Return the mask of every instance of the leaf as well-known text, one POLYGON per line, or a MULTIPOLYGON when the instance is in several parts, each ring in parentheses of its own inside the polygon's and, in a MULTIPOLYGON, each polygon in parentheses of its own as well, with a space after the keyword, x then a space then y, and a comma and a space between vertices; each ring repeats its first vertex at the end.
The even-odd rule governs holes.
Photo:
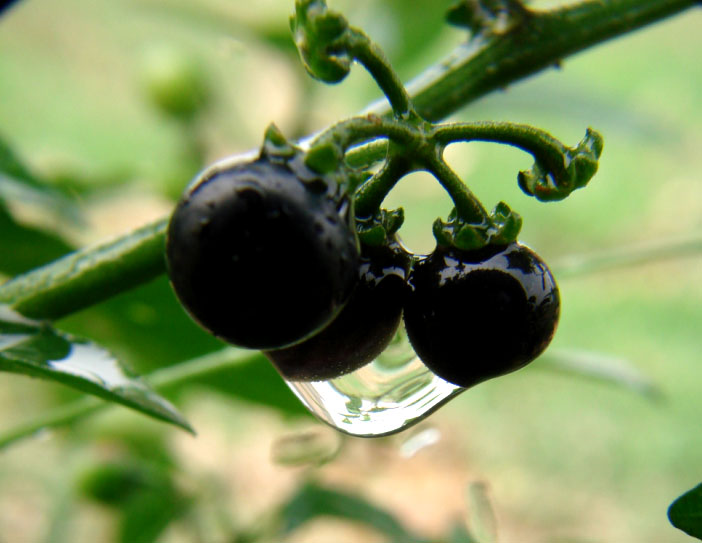
POLYGON ((393 515, 367 501, 362 497, 337 490, 320 486, 314 483, 307 483, 290 499, 283 509, 281 514, 283 523, 282 532, 285 536, 312 519, 321 516, 333 516, 365 524, 388 536, 390 540, 405 543, 419 542, 423 540, 408 532, 393 515))
MULTIPOLYGON (((167 277, 163 276, 151 282, 119 295, 87 310, 71 315, 61 321, 61 327, 79 336, 89 337, 102 345, 119 347, 139 374, 144 375, 158 369, 164 369, 165 364, 175 364, 219 350, 225 345, 195 324, 176 299, 167 277)), ((301 416, 308 413, 267 359, 262 354, 240 364, 224 367, 219 371, 193 377, 177 387, 167 389, 172 396, 177 398, 181 391, 195 384, 210 386, 225 394, 275 408, 287 415, 301 416)))
POLYGON ((60 192, 39 180, 20 160, 8 144, 0 136, 0 202, 17 202, 37 208, 47 214, 55 216, 60 219, 75 223, 80 221, 80 214, 74 203, 60 192))
POLYGON ((587 378, 621 387, 654 399, 659 398, 661 393, 657 386, 634 366, 625 360, 601 353, 597 353, 572 350, 563 350, 551 349, 542 356, 535 367, 548 370, 587 378))
POLYGON ((137 378, 129 376, 109 352, 94 344, 58 331, 47 324, 23 318, 6 306, 0 306, 0 370, 54 381, 102 398, 135 409, 155 418, 174 424, 192 432, 192 428, 173 406, 137 378))
POLYGON ((180 518, 186 513, 191 502, 171 487, 151 489, 138 494, 126 503, 122 510, 123 517, 121 524, 121 531, 119 541, 123 543, 151 543, 158 540, 159 536, 170 523, 180 518))
POLYGON ((56 235, 31 226, 24 225, 15 221, 7 209, 0 203, 0 249, 0 273, 14 276, 46 264, 72 251, 73 247, 56 235))
POLYGON ((678 497, 670 506, 668 510, 668 517, 672 525, 693 537, 702 540, 702 484, 699 485, 678 497))

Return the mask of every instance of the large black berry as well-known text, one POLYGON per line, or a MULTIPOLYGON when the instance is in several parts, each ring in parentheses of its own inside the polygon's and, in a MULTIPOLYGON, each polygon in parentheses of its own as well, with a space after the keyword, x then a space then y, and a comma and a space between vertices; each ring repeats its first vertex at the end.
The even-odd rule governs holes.
POLYGON ((407 282, 410 264, 410 255, 394 240, 388 245, 377 247, 363 246, 359 270, 359 281, 348 302, 332 323, 310 339, 290 347, 265 353, 286 379, 293 381, 317 381, 335 378, 353 371, 370 362, 382 352, 392 339, 401 321, 402 310, 409 287, 407 282))
POLYGON ((264 154, 257 160, 214 169, 186 194, 177 207, 168 226, 167 255, 170 279, 177 295, 192 317, 213 334, 238 346, 260 349, 282 348, 303 340, 327 325, 343 307, 357 281, 359 256, 348 198, 333 181, 313 173, 298 161, 272 160, 264 154))
POLYGON ((439 246, 433 253, 414 267, 410 279, 413 290, 405 307, 404 318, 408 337, 418 356, 430 370, 447 381, 463 387, 468 387, 485 380, 517 370, 535 359, 548 345, 556 329, 560 311, 560 299, 556 284, 546 264, 531 250, 517 243, 466 252, 439 246))

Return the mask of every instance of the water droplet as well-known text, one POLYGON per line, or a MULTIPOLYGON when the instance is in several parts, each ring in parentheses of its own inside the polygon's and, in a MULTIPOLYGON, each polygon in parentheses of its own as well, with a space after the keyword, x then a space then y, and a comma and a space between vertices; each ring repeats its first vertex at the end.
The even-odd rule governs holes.
POLYGON ((428 370, 415 354, 402 328, 385 351, 370 363, 351 373, 331 380, 310 382, 288 381, 288 385, 305 406, 322 421, 344 433, 360 437, 375 437, 396 433, 422 420, 445 403, 465 390, 442 379, 428 370))

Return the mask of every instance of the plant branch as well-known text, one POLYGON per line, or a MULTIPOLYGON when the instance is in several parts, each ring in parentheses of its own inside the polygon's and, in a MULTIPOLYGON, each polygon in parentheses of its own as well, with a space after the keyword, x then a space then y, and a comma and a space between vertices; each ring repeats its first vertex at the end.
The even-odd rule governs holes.
MULTIPOLYGON (((550 67, 558 66, 564 58, 598 44, 674 15, 699 4, 699 0, 590 0, 547 11, 531 11, 529 16, 505 34, 477 35, 465 44, 455 49, 447 58, 431 67, 407 85, 416 110, 423 118, 432 121, 440 120, 463 106, 495 90, 503 90, 512 83, 550 67)), ((388 106, 381 102, 372 110, 377 114, 388 114, 388 106)))
POLYGON ((88 247, 70 254, 44 266, 17 277, 0 286, 0 303, 11 304, 15 310, 27 317, 39 319, 57 319, 100 302, 155 278, 165 272, 164 245, 167 220, 162 219, 108 242, 94 247, 88 247))

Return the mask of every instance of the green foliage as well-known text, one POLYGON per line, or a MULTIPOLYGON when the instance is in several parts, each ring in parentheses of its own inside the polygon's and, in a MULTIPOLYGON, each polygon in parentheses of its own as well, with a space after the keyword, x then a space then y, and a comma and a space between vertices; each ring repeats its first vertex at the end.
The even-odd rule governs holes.
POLYGON ((54 381, 100 397, 109 401, 119 403, 191 431, 191 427, 170 403, 156 394, 141 381, 128 375, 110 353, 87 341, 57 331, 45 323, 31 321, 16 314, 6 307, 0 306, 0 370, 54 381))
POLYGON ((41 213, 75 223, 78 214, 75 205, 67 198, 33 175, 4 140, 0 136, 0 232, 0 273, 17 274, 39 266, 70 252, 73 248, 57 234, 38 225, 28 224, 18 220, 11 211, 11 206, 20 203, 25 206, 31 205, 41 213))
POLYGON ((677 498, 670 506, 668 510, 668 516, 672 524, 689 535, 698 539, 702 540, 702 483, 677 498))
MULTIPOLYGON (((572 406, 580 389, 571 382, 535 374, 507 383, 502 393, 480 392, 464 405, 466 423, 473 433, 471 454, 486 459, 477 467, 485 471, 496 465, 495 474, 505 473, 512 492, 518 495, 521 487, 533 484, 514 464, 504 470, 506 462, 514 462, 516 456, 531 467, 546 495, 555 487, 571 487, 572 479, 565 482, 555 478, 568 477, 567 471, 573 464, 582 473, 584 468, 578 464, 592 448, 596 461, 587 466, 589 475, 597 480, 596 470, 605 479, 611 467, 615 484, 607 498, 626 500, 623 496, 644 494, 630 482, 649 480, 631 473, 651 469, 636 462, 644 448, 668 485, 674 485, 696 465, 694 437, 687 426, 697 420, 697 410, 690 407, 697 400, 696 377, 688 361, 698 352, 693 335, 686 332, 696 320, 694 283, 688 291, 688 303, 675 297, 667 297, 664 280, 656 276, 654 285, 645 287, 646 297, 642 302, 628 278, 615 273, 565 287, 575 294, 566 309, 576 314, 566 326, 564 342, 592 345, 598 349, 623 353, 637 364, 622 363, 621 359, 570 351, 554 351, 536 367, 550 371, 607 382, 654 398, 664 393, 677 420, 666 426, 666 434, 661 428, 659 412, 628 399, 582 384, 584 401, 576 408, 572 406), (620 313, 606 304, 619 295, 611 289, 612 281, 626 283, 624 295, 641 304, 626 313, 625 318, 637 321, 634 331, 619 322, 620 313), (531 448, 508 457, 503 444, 496 444, 492 455, 473 451, 486 449, 502 435, 516 438, 528 430, 531 448), (614 419, 622 428, 622 439, 606 441, 608 429, 614 419), (654 444, 634 436, 638 428, 640 436, 661 431, 654 444), (596 405, 606 405, 608 416, 606 420, 596 419, 596 405), (566 435, 577 432, 577 450, 568 446, 566 435), (528 402, 531 394, 543 394, 539 400, 540 410, 528 402), (659 350, 654 345, 654 337, 669 338, 659 350), (540 441, 547 442, 552 456, 538 448, 540 441), (560 428, 545 438, 544 427, 560 428), (663 283, 660 295, 666 302, 657 303, 655 296, 663 283), (604 447, 606 454, 596 455, 598 446, 604 447), (537 458, 529 458, 534 450, 541 451, 537 458), (540 461, 547 467, 539 473, 540 461), (601 300, 591 294, 600 291, 601 300), (683 371, 683 378, 675 378, 679 371, 683 371), (584 422, 574 419, 582 414, 584 422), (686 341, 682 348, 677 340, 686 341), (590 403, 590 395, 598 399, 590 403)), ((219 341, 201 332, 187 317, 175 301, 165 278, 161 277, 105 301, 84 303, 85 310, 62 318, 58 326, 69 333, 60 332, 48 324, 31 321, 13 322, 14 317, 3 323, 0 338, 0 369, 43 377, 122 404, 137 401, 130 395, 108 396, 116 392, 83 377, 56 371, 53 357, 62 357, 75 348, 85 348, 115 360, 103 349, 76 337, 89 337, 108 348, 143 374, 154 372, 148 380, 157 390, 165 390, 179 402, 188 402, 194 390, 217 391, 230 398, 248 400, 255 410, 265 413, 269 407, 286 417, 302 415, 304 410, 266 360, 257 354, 228 351, 229 362, 206 369, 188 365, 202 356, 222 348, 219 341), (195 368, 187 378, 174 379, 175 372, 195 368)), ((688 127, 658 133, 663 152, 653 152, 651 142, 642 142, 641 130, 634 130, 625 137, 616 132, 618 125, 607 124, 612 153, 607 158, 609 171, 632 172, 626 175, 609 174, 616 182, 598 184, 599 194, 610 194, 604 205, 597 205, 597 193, 569 203, 549 220, 544 219, 526 204, 523 214, 528 217, 526 235, 551 247, 554 253, 601 244, 602 237, 616 246, 615 254, 597 254, 570 262, 563 260, 563 276, 591 273, 603 268, 612 268, 699 253, 699 238, 689 239, 677 244, 667 241, 664 246, 634 250, 622 243, 622 237, 640 232, 642 236, 656 235, 656 226, 651 226, 647 208, 664 209, 666 204, 652 183, 644 183, 647 173, 657 180, 663 178, 674 186, 686 173, 674 163, 685 164, 684 151, 676 155, 670 145, 695 123, 693 115, 679 125, 688 127), (627 225, 627 206, 636 207, 637 219, 635 228, 627 225), (584 226, 580 205, 586 210, 590 223, 584 226), (638 222, 639 212, 643 213, 643 222, 638 222), (628 139, 631 149, 621 144, 628 139)), ((55 56, 50 54, 46 65, 42 64, 42 47, 58 38, 44 41, 41 36, 46 35, 46 27, 31 28, 23 50, 30 52, 16 62, 32 72, 29 81, 37 81, 36 85, 19 82, 13 88, 13 50, 0 61, 0 68, 5 75, 0 80, 0 105, 6 125, 1 128, 33 163, 41 163, 41 153, 48 147, 70 140, 74 131, 78 142, 74 146, 99 165, 127 160, 130 172, 135 172, 141 189, 148 191, 158 186, 150 181, 142 164, 162 161, 160 150, 167 146, 161 140, 144 137, 142 132, 152 130, 142 113, 123 112, 121 101, 108 94, 101 103, 101 94, 90 87, 90 77, 84 92, 67 93, 61 86, 66 80, 51 80, 54 101, 47 101, 48 107, 56 110, 56 118, 44 119, 45 115, 37 115, 46 126, 39 128, 31 126, 39 121, 30 115, 10 113, 11 108, 20 111, 16 104, 36 104, 38 97, 32 94, 32 87, 45 88, 42 70, 55 63, 55 56), (120 120, 114 126, 104 127, 100 123, 108 103, 120 120), (95 152, 102 140, 105 153, 95 152)), ((63 229, 47 227, 46 221, 29 221, 15 210, 28 205, 43 214, 67 223, 80 224, 75 201, 48 184, 21 161, 9 145, 0 140, 0 273, 10 276, 19 274, 63 256, 74 248, 62 235, 63 229)), ((124 541, 157 541, 170 525, 185 523, 195 513, 194 502, 203 498, 184 490, 169 469, 144 460, 95 463, 91 482, 82 481, 92 498, 110 506, 119 522, 119 538, 124 541)), ((526 93, 511 92, 481 103, 470 112, 470 116, 483 117, 493 112, 513 111, 531 119, 534 108, 529 109, 530 92, 537 94, 539 106, 547 102, 552 110, 549 119, 555 131, 568 129, 558 125, 565 110, 573 114, 573 103, 584 104, 594 119, 617 115, 626 118, 627 112, 617 105, 598 103, 592 96, 603 95, 602 86, 611 85, 613 95, 620 93, 634 104, 629 114, 637 123, 641 121, 640 108, 655 92, 655 82, 650 86, 646 78, 643 85, 633 74, 630 81, 640 86, 634 95, 627 95, 625 88, 629 79, 623 80, 618 71, 608 75, 606 71, 617 64, 604 64, 591 69, 592 80, 571 83, 578 88, 574 95, 554 91, 553 79, 544 78, 544 86, 528 87, 526 93), (567 105, 559 111, 559 99, 567 105)), ((460 54, 434 70, 451 75, 440 85, 414 88, 419 90, 418 108, 429 111, 428 117, 446 114, 453 106, 447 106, 446 97, 461 103, 494 88, 504 87, 523 75, 523 66, 547 66, 573 50, 559 46, 556 58, 537 58, 528 56, 539 52, 528 38, 518 52, 507 36, 505 57, 509 62, 493 64, 489 51, 467 69, 458 69, 460 54)), ((421 541, 421 537, 405 528, 398 517, 355 494, 310 483, 302 486, 272 516, 282 515, 281 531, 272 538, 277 541, 322 515, 367 524, 393 541, 421 541)), ((154 93, 157 105, 175 118, 213 121, 207 128, 210 141, 202 140, 196 144, 213 147, 206 154, 211 155, 255 139, 248 139, 246 123, 232 121, 216 108, 206 87, 190 86, 186 78, 177 80, 164 94, 154 93), (239 140, 214 143, 217 130, 234 132, 239 140), (227 129, 217 128, 217 115, 222 115, 222 126, 229 125, 227 129), (214 115, 207 117, 209 107, 214 107, 214 115)), ((380 38, 399 45, 401 50, 393 51, 392 59, 404 59, 399 71, 412 74, 430 45, 442 44, 442 36, 438 31, 439 12, 446 2, 420 1, 413 10, 400 0, 389 0, 372 8, 389 9, 396 27, 380 38)), ((465 27, 486 42, 506 35, 518 21, 521 2, 501 1, 461 1, 449 19, 465 27)), ((207 32, 193 32, 194 38, 184 49, 219 32, 236 35, 239 44, 248 42, 251 37, 288 54, 291 50, 289 36, 283 39, 280 24, 242 23, 231 17, 211 17, 207 32), (218 32, 211 32, 214 24, 218 32)), ((96 410, 97 401, 50 407, 37 419, 32 418, 49 400, 39 397, 43 389, 37 387, 38 393, 28 396, 28 402, 37 406, 28 415, 30 424, 24 428, 24 436, 34 433, 55 414, 57 424, 78 426, 79 419, 96 410)), ((699 538, 700 491, 698 487, 679 498, 670 508, 669 515, 674 525, 699 538)), ((505 187, 500 178, 509 179, 511 172, 524 167, 509 159, 490 167, 479 149, 465 160, 475 164, 474 178, 488 181, 481 189, 492 195, 492 185, 505 187)), ((676 57, 668 49, 668 77, 665 89, 679 98, 661 106, 661 116, 674 123, 677 109, 670 104, 686 103, 675 90, 676 77, 694 77, 694 66, 675 71, 676 57)), ((600 155, 596 145, 589 145, 583 155, 586 160, 572 160, 572 187, 577 188, 594 173, 592 154, 600 155)), ((106 41, 125 39, 123 53, 132 49, 131 35, 124 28, 140 26, 128 18, 122 28, 107 22, 100 31, 106 41)), ((523 183, 532 194, 539 190, 535 187, 550 183, 548 168, 538 161, 523 183)), ((397 216, 387 216, 369 228, 369 239, 382 239, 383 228, 394 233, 397 216)), ((459 521, 444 539, 453 543, 473 543, 477 541, 459 521)), ((203 60, 203 65, 211 64, 239 74, 228 57, 211 55, 203 60)), ((138 89, 125 82, 131 74, 117 72, 113 77, 128 89, 120 99, 127 102, 131 93, 138 97, 138 89)), ((88 187, 81 196, 84 204, 90 205, 105 195, 94 187, 88 187)), ((657 18, 683 7, 683 3, 675 1, 660 3, 657 18)), ((195 17, 183 17, 181 12, 179 18, 186 34, 204 21, 195 17)), ((78 443, 79 432, 71 432, 68 439, 73 441, 70 455, 95 443, 78 443)), ((640 55, 646 59, 645 74, 649 74, 649 63, 655 62, 659 45, 640 55)), ((423 207, 433 213, 434 207, 431 194, 418 191, 423 207)), ((570 522, 558 512, 552 515, 560 525, 551 528, 561 533, 570 522)), ((549 32, 541 38, 545 49, 552 46, 555 34, 549 32)), ((75 21, 79 30, 89 28, 77 9, 75 21)), ((250 531, 238 525, 234 531, 243 542, 250 531)), ((173 10, 183 8, 183 13, 198 11, 176 1, 173 10)), ((179 174, 174 183, 180 189, 189 176, 179 174)), ((12 16, 27 8, 27 16, 33 7, 31 2, 25 2, 12 16)), ((108 62, 117 60, 97 45, 97 49, 108 62)), ((124 436, 109 446, 121 448, 129 439, 124 436)), ((159 416, 156 410, 161 401, 155 399, 148 414, 159 416)), ((509 212, 503 209, 496 214, 504 222, 508 222, 509 212)), ((594 20, 589 19, 578 28, 597 28, 594 20)), ((122 55, 113 65, 129 64, 128 57, 122 55)), ((63 512, 73 513, 70 503, 61 502, 63 512)), ((48 5, 41 8, 57 14, 62 10, 48 5)), ((642 12, 654 2, 638 2, 642 12)), ((88 55, 76 60, 79 72, 88 55)), ((696 261, 689 260, 685 274, 695 267, 696 261)), ((231 84, 223 94, 237 95, 231 84)), ((246 403, 235 403, 237 410, 245 411, 246 403)), ((113 423, 98 419, 96 425, 108 426, 113 423)), ((624 32, 623 28, 615 23, 613 33, 624 32)), ((611 9, 634 4, 623 1, 611 9)), ((110 16, 124 8, 112 6, 110 16)), ((127 419, 135 426, 140 426, 139 419, 127 419)), ((155 2, 148 9, 164 9, 155 2)), ((166 417, 178 417, 177 412, 167 412, 166 417)), ((533 523, 541 522, 539 515, 534 513, 533 523)), ((572 497, 558 494, 564 503, 572 497)), ((307 97, 318 96, 310 92, 301 91, 307 97)), ((204 157, 195 152, 195 163, 204 157)), ((405 226, 404 232, 413 231, 411 224, 405 226)), ((527 31, 535 30, 522 20, 527 31)), ((179 477, 186 468, 178 465, 179 477)), ((614 13, 612 20, 625 20, 614 13)), ((632 51, 631 59, 635 59, 639 51, 632 51)), ((105 125, 114 118, 107 114, 105 125)), ((9 17, 0 24, 14 22, 9 17)), ((428 230, 429 218, 422 227, 428 230)), ((48 443, 47 451, 57 442, 48 443)), ((589 481, 578 481, 586 487, 589 481)), ((236 421, 237 411, 230 418, 236 421)), ((661 268, 667 274, 671 268, 661 268)), ((234 536, 225 540, 240 540, 234 536)), ((628 506, 633 510, 639 503, 628 506)), ((634 61, 633 72, 638 72, 634 61)), ((137 403, 145 399, 140 395, 137 403)))
POLYGON ((308 521, 321 516, 332 516, 366 524, 388 537, 393 541, 401 541, 405 543, 419 543, 424 540, 408 532, 394 516, 381 508, 356 495, 344 492, 338 489, 328 488, 310 482, 301 487, 287 502, 280 515, 282 523, 281 535, 285 535, 297 529, 308 521))

